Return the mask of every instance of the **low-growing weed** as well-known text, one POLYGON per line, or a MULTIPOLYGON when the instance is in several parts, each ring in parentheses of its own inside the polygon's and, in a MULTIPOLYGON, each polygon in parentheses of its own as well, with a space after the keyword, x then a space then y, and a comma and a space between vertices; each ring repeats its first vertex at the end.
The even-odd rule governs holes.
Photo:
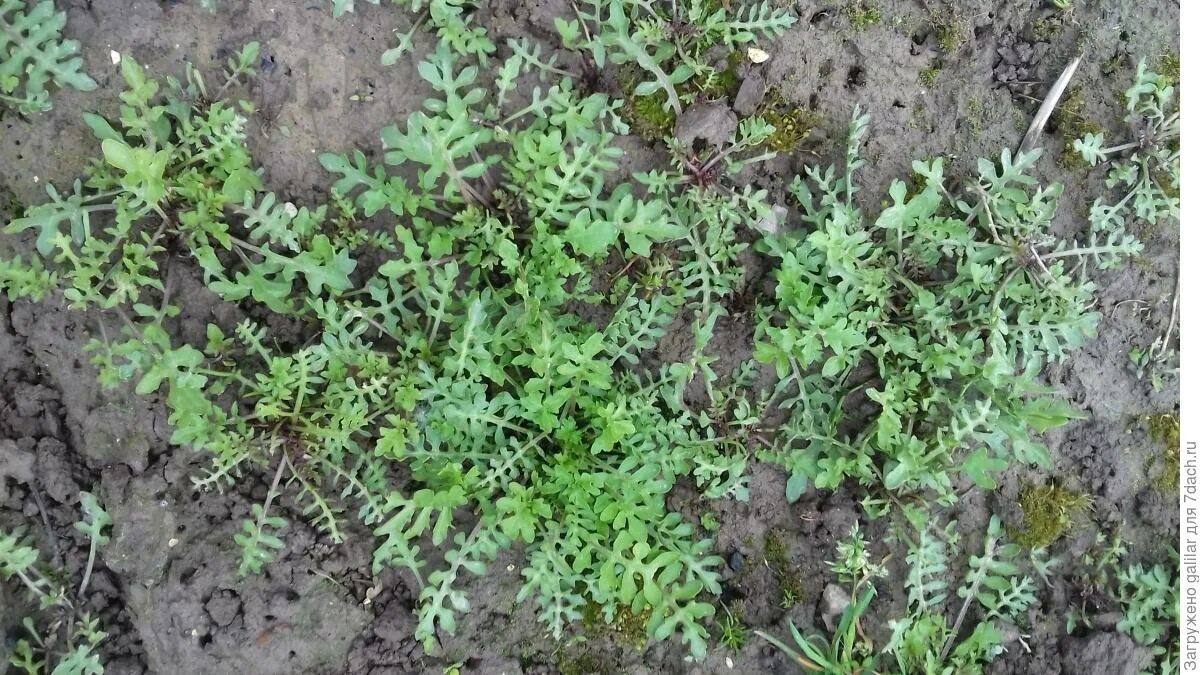
POLYGON ((923 673, 978 673, 1004 650, 999 622, 1016 623, 1035 600, 1033 580, 1022 574, 1017 562, 1021 546, 1001 543, 1003 530, 999 517, 991 517, 980 554, 969 557, 969 570, 956 588, 951 582, 951 565, 957 554, 959 542, 953 523, 941 528, 923 510, 910 508, 905 512, 916 536, 903 533, 898 538, 907 543, 908 573, 904 583, 908 593, 907 615, 888 623, 892 633, 888 643, 877 651, 862 631, 861 620, 876 592, 871 580, 884 574, 881 564, 872 562, 865 541, 856 527, 838 547, 838 560, 829 563, 842 582, 851 583, 851 598, 830 641, 821 636, 805 637, 791 624, 795 648, 770 635, 755 631, 808 672, 841 675, 878 672, 923 673), (980 617, 966 638, 960 639, 971 612, 980 617), (951 591, 960 599, 957 612, 952 614, 951 591))
POLYGON ((738 652, 746 645, 748 636, 747 629, 740 613, 727 607, 723 607, 724 616, 717 622, 721 630, 719 642, 734 652, 738 652))
POLYGON ((729 49, 741 49, 761 36, 776 36, 796 21, 791 11, 776 9, 767 1, 738 2, 735 10, 727 4, 705 0, 683 0, 673 3, 649 3, 626 0, 585 0, 580 2, 574 19, 556 18, 556 26, 565 46, 578 51, 600 69, 612 64, 636 63, 646 77, 634 90, 634 96, 648 96, 660 91, 665 97, 662 107, 678 116, 695 93, 681 93, 680 86, 694 79, 704 83, 719 77, 723 71, 721 64, 711 63, 706 56, 711 47, 719 46, 729 49))
MULTIPOLYGON (((1100 317, 1090 306, 1095 285, 1086 277, 1089 266, 1109 267, 1141 248, 1130 235, 1109 235, 1083 243, 1059 242, 1048 234, 1062 186, 1038 187, 1028 173, 1038 154, 979 161, 979 177, 956 199, 945 186, 941 159, 913 163, 921 182, 912 190, 899 180, 890 187, 891 204, 869 225, 854 200, 853 173, 864 164, 858 153, 868 119, 858 115, 851 127, 845 170, 811 168, 790 187, 802 221, 798 228, 765 233, 758 248, 778 259, 774 302, 761 306, 756 358, 774 367, 779 379, 773 401, 792 413, 780 429, 773 449, 758 456, 780 463, 790 472, 787 499, 796 500, 812 481, 819 488, 836 488, 848 479, 884 488, 889 495, 927 495, 945 505, 956 500, 955 479, 960 474, 986 490, 996 486, 994 475, 1015 461, 1046 468, 1051 460, 1049 450, 1032 435, 1081 416, 1037 379, 1043 363, 1060 360, 1093 336, 1100 317)), ((888 497, 867 499, 873 514, 889 509, 888 497)))
POLYGON ((1073 146, 1092 167, 1102 163, 1108 165, 1105 185, 1123 195, 1114 203, 1099 197, 1092 205, 1090 217, 1093 235, 1124 234, 1136 218, 1153 225, 1162 220, 1176 221, 1179 215, 1179 113, 1174 103, 1176 91, 1169 78, 1148 70, 1143 59, 1137 66, 1134 82, 1125 92, 1126 128, 1122 130, 1123 141, 1106 146, 1104 133, 1088 133, 1073 142, 1073 146))
POLYGON ((24 115, 51 110, 50 91, 46 86, 51 83, 59 87, 69 86, 82 91, 90 91, 96 88, 96 82, 81 69, 82 59, 78 56, 79 44, 76 40, 64 40, 62 34, 66 21, 66 12, 56 11, 53 0, 0 0, 0 104, 11 108, 24 115))
POLYGON ((404 126, 382 130, 385 166, 370 166, 363 154, 321 156, 322 165, 339 175, 330 205, 297 207, 263 191, 246 149, 243 116, 218 98, 255 58, 253 44, 233 59, 228 81, 210 95, 199 74, 189 70, 188 86, 172 84, 164 101, 132 57, 121 62, 128 89, 117 125, 92 114, 86 119, 101 142, 103 160, 91 163, 87 179, 9 224, 8 232, 37 231, 34 260, 9 266, 26 276, 2 289, 13 296, 40 296, 58 288, 73 307, 111 310, 122 323, 117 336, 101 325, 89 349, 107 387, 130 381, 140 395, 161 392, 170 413, 174 442, 209 453, 214 463, 195 483, 200 490, 223 490, 248 471, 272 476, 267 496, 236 533, 244 574, 259 571, 285 546, 285 503, 335 542, 342 539, 348 501, 380 538, 374 564, 404 567, 420 589, 417 635, 432 650, 438 632, 454 633, 457 615, 470 609, 460 576, 482 573, 500 549, 522 542, 528 558, 518 599, 536 602, 549 632, 558 638, 592 600, 610 623, 624 610, 645 618, 643 633, 658 640, 680 633, 696 657, 705 652, 713 606, 702 594, 718 592, 717 558, 689 522, 666 507, 665 496, 680 476, 690 476, 707 497, 745 496, 745 450, 718 432, 718 420, 684 407, 682 391, 698 372, 712 373, 700 351, 711 336, 726 280, 725 240, 704 235, 701 223, 728 233, 747 192, 702 201, 694 190, 724 194, 720 179, 745 163, 742 154, 771 131, 748 120, 735 143, 687 165, 691 172, 663 175, 654 192, 679 198, 646 201, 628 185, 605 185, 620 152, 611 142, 625 127, 607 96, 579 94, 566 80, 525 101, 514 100, 513 81, 533 66, 519 53, 506 61, 493 97, 486 98, 475 66, 464 66, 442 45, 418 69, 436 93, 404 126), (168 330, 175 315, 172 257, 181 251, 198 261, 209 290, 229 302, 246 302, 320 327, 313 339, 295 348, 282 347, 256 321, 208 328, 204 345, 178 344, 168 330), (569 311, 569 302, 598 303, 610 297, 592 289, 592 266, 610 255, 650 258, 657 242, 697 236, 688 250, 711 261, 678 278, 620 284, 615 315, 598 326, 569 311), (640 375, 628 369, 669 325, 685 298, 701 308, 696 357, 640 375), (399 222, 389 234, 356 228, 357 214, 391 213, 399 222), (373 272, 360 272, 356 252, 370 247, 391 251, 391 259, 373 272), (416 486, 402 492, 388 481, 389 466, 405 466, 416 486), (442 547, 432 570, 419 541, 442 547), (389 173, 386 165, 412 168, 415 183, 389 173))
POLYGON ((96 648, 108 635, 100 629, 98 619, 80 609, 94 567, 98 548, 109 541, 104 531, 112 522, 97 499, 91 493, 81 492, 80 497, 84 519, 74 524, 75 528, 87 535, 90 543, 88 556, 79 590, 73 594, 67 590, 62 573, 39 562, 39 553, 23 530, 0 531, 0 579, 7 582, 15 579, 38 607, 38 622, 31 616, 23 617, 24 632, 13 645, 7 664, 17 672, 33 675, 101 675, 104 671, 96 648))
POLYGON ((893 635, 883 651, 895 657, 901 672, 977 672, 1003 652, 1003 638, 999 626, 1001 622, 1019 623, 1026 609, 1036 602, 1034 582, 1022 573, 1018 563, 1020 545, 1002 543, 1003 529, 1000 519, 993 515, 989 522, 981 553, 969 557, 969 569, 956 589, 949 581, 950 566, 957 557, 959 542, 953 523, 941 528, 924 514, 911 510, 908 514, 917 535, 908 538, 908 574, 905 585, 908 590, 908 615, 889 623, 893 635), (972 611, 980 618, 968 634, 965 620, 972 611), (952 614, 951 589, 960 600, 957 611, 952 614))
MULTIPOLYGON (((915 184, 892 183, 889 206, 869 220, 857 204, 855 182, 868 118, 853 116, 844 168, 809 168, 789 185, 795 219, 742 171, 796 144, 812 126, 795 111, 742 118, 728 139, 692 145, 667 136, 664 163, 622 180, 618 138, 631 130, 621 114, 651 105, 662 115, 659 136, 704 92, 731 90, 729 69, 709 61, 713 49, 741 50, 790 26, 795 17, 769 3, 581 1, 556 30, 587 71, 628 64, 636 74, 629 103, 595 91, 527 38, 496 46, 471 18, 477 3, 460 0, 414 0, 408 4, 439 41, 416 68, 431 93, 420 110, 380 132, 380 158, 356 150, 319 156, 335 183, 327 202, 303 207, 266 191, 246 145, 246 104, 229 105, 224 96, 254 70, 257 44, 239 50, 216 88, 195 68, 163 87, 126 54, 119 117, 85 116, 100 148, 81 179, 10 221, 4 231, 30 238, 34 253, 0 265, 0 290, 13 299, 55 296, 100 318, 88 349, 103 385, 163 399, 174 443, 212 459, 194 483, 201 492, 226 490, 249 475, 269 486, 232 536, 241 551, 240 574, 261 573, 287 550, 288 532, 305 521, 331 542, 341 542, 353 517, 377 536, 372 569, 398 566, 415 589, 416 637, 432 652, 473 607, 464 587, 505 549, 523 553, 517 602, 531 602, 548 635, 561 639, 575 622, 605 625, 635 643, 679 637, 695 660, 705 656, 714 626, 732 650, 746 643, 746 626, 734 610, 717 617, 721 562, 704 532, 716 519, 678 513, 667 496, 685 485, 707 499, 748 498, 751 452, 788 470, 786 497, 854 482, 866 487, 868 514, 881 515, 903 502, 952 504, 968 482, 989 490, 1013 462, 1048 468, 1052 455, 1035 435, 1081 416, 1038 379, 1042 370, 1096 334, 1091 270, 1114 266, 1142 247, 1119 222, 1121 209, 1169 211, 1165 192, 1120 168, 1112 183, 1134 187, 1079 243, 1050 236, 1061 185, 1039 186, 1030 175, 1037 153, 979 160, 978 175, 953 194, 940 159, 914 162, 915 184), (733 296, 746 292, 747 233, 776 265, 771 292, 742 308, 755 319, 755 357, 719 377, 713 342, 733 296), (236 320, 207 325, 202 345, 180 342, 179 264, 194 261, 208 293, 236 308, 236 320), (673 324, 690 332, 682 357, 666 363, 652 352, 673 324), (305 327, 305 341, 292 343, 270 329, 279 317, 305 327)), ((851 595, 832 640, 793 633, 798 650, 768 638, 806 668, 857 673, 892 658, 907 672, 976 672, 1002 650, 999 621, 1016 622, 1035 598, 995 517, 959 586, 948 581, 957 536, 908 505, 909 613, 891 624, 892 640, 877 654, 860 623, 884 571, 856 527, 830 566, 851 595)), ((1126 163, 1158 180, 1177 118, 1162 113, 1171 89, 1140 70, 1130 109, 1146 143, 1126 163)), ((1121 578, 1133 630, 1148 639, 1161 621, 1158 576, 1138 569, 1121 578)), ((3 571, 55 605, 63 592, 34 571, 28 548, 12 537, 3 571)), ((109 523, 97 503, 85 501, 90 570, 109 523)), ((1132 149, 1090 138, 1079 151, 1093 163, 1132 149)), ((780 565, 781 605, 794 604, 802 591, 791 567, 780 565)), ((31 628, 21 659, 44 658, 48 643, 31 628)), ((101 633, 85 621, 72 644, 93 651, 101 633)), ((383 59, 390 63, 412 50, 411 31, 383 59)), ((1034 557, 1033 568, 1045 577, 1051 561, 1034 557)), ((336 13, 354 9, 351 0, 333 0, 336 13)), ((938 31, 944 52, 958 38, 938 31)))
POLYGON ((872 672, 877 658, 869 639, 862 630, 861 618, 877 592, 871 580, 887 574, 882 565, 873 562, 859 527, 856 523, 847 538, 837 545, 837 559, 827 563, 837 575, 840 581, 850 585, 851 591, 848 603, 830 640, 821 635, 803 636, 793 623, 789 625, 795 648, 779 639, 761 631, 754 631, 808 672, 848 675, 872 672))

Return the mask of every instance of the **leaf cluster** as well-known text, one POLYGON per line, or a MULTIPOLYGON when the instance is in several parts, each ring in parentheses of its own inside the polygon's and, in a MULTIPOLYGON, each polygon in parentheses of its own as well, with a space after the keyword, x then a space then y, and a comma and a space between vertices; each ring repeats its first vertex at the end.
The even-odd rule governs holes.
MULTIPOLYGON (((1094 336, 1099 315, 1090 308, 1094 285, 1086 276, 1090 260, 1106 266, 1141 249, 1138 243, 1125 237, 1099 245, 1069 247, 1048 236, 1061 186, 1038 187, 1028 173, 1038 154, 1013 157, 1005 150, 998 164, 981 158, 976 179, 959 199, 950 196, 940 160, 913 162, 917 186, 895 181, 888 192, 892 202, 869 224, 854 201, 853 173, 864 164, 858 153, 867 119, 857 115, 851 127, 845 170, 810 168, 790 186, 800 210, 800 226, 764 235, 760 248, 778 260, 774 304, 761 307, 755 358, 774 367, 779 379, 774 400, 790 412, 768 457, 790 470, 787 497, 795 500, 811 482, 820 488, 836 488, 848 479, 885 489, 891 496, 929 496, 944 504, 955 500, 959 474, 987 490, 996 486, 994 476, 1014 462, 1049 467, 1050 452, 1034 435, 1080 416, 1036 379, 1044 364, 1059 360, 1094 336)), ((887 500, 867 500, 874 513, 888 509, 887 500)))
POLYGON ((67 194, 49 187, 50 200, 9 224, 6 231, 36 233, 36 263, 53 270, 40 286, 9 284, 8 293, 33 295, 53 282, 73 307, 111 310, 120 321, 117 335, 103 328, 89 346, 102 383, 164 397, 175 442, 213 457, 197 488, 223 490, 250 472, 276 471, 272 487, 235 534, 243 574, 260 571, 284 549, 282 509, 294 509, 333 542, 343 539, 347 517, 357 517, 380 537, 374 564, 405 567, 419 586, 417 635, 431 650, 470 607, 464 577, 482 574, 501 549, 523 544, 527 561, 519 598, 534 601, 550 634, 561 637, 589 601, 611 622, 619 611, 647 612, 647 635, 659 640, 679 633, 695 656, 704 655, 720 560, 691 524, 666 506, 666 494, 685 476, 707 497, 745 496, 745 451, 706 415, 683 407, 681 392, 701 360, 635 373, 630 368, 670 325, 694 284, 654 273, 603 292, 593 287, 595 269, 611 256, 652 258, 654 247, 687 234, 665 202, 643 198, 635 185, 611 180, 621 153, 613 141, 625 128, 615 102, 600 94, 581 95, 568 79, 518 99, 514 82, 535 68, 527 53, 516 52, 503 64, 495 91, 486 94, 476 65, 462 65, 453 48, 442 43, 417 69, 435 94, 405 124, 382 130, 383 165, 370 164, 363 152, 321 155, 321 164, 338 176, 330 204, 301 208, 264 191, 245 145, 244 117, 217 97, 253 63, 254 45, 233 60, 227 82, 212 96, 192 69, 184 85, 170 80, 164 96, 132 58, 126 57, 120 119, 86 118, 101 144, 101 156, 67 194), (313 330, 303 345, 280 345, 259 321, 208 326, 204 345, 178 342, 174 275, 179 258, 195 260, 207 289, 222 299, 294 319, 313 330), (578 306, 603 306, 611 297, 614 312, 598 321, 583 318, 578 306), (366 232, 359 216, 392 218, 391 232, 366 232), (372 268, 361 264, 382 248, 389 260, 372 268))
POLYGON ((573 19, 556 18, 555 24, 565 46, 583 53, 599 70, 609 65, 636 64, 647 78, 636 86, 634 96, 645 97, 660 92, 664 95, 663 108, 678 116, 695 91, 683 95, 680 86, 694 79, 703 83, 715 80, 721 70, 709 61, 706 53, 714 46, 736 49, 759 38, 776 36, 796 21, 791 11, 774 8, 770 2, 762 1, 738 3, 737 9, 709 0, 682 0, 676 3, 651 3, 628 0, 587 0, 581 3, 573 19))
POLYGON ((860 622, 876 592, 868 579, 881 573, 882 567, 875 569, 857 526, 839 546, 839 560, 829 563, 841 581, 853 583, 853 592, 831 640, 820 635, 804 636, 793 624, 790 629, 797 649, 768 634, 758 633, 808 672, 838 675, 879 672, 916 673, 982 673, 984 667, 1003 651, 999 622, 1015 622, 1036 600, 1033 581, 1022 574, 1016 560, 1021 548, 1017 544, 1001 544, 1003 532, 999 518, 991 517, 980 555, 970 556, 965 577, 954 587, 952 567, 960 551, 954 522, 940 527, 923 509, 911 508, 905 511, 916 537, 903 533, 899 536, 907 545, 907 614, 888 623, 893 633, 887 644, 877 651, 863 631, 860 622), (972 608, 979 617, 969 636, 959 640, 959 635, 972 608), (953 594, 961 599, 956 615, 950 615, 953 594))
POLYGON ((1180 122, 1178 107, 1175 102, 1176 91, 1169 78, 1149 70, 1143 59, 1137 66, 1133 83, 1125 92, 1125 128, 1122 133, 1128 140, 1106 147, 1104 133, 1089 133, 1073 141, 1073 146, 1090 165, 1108 164, 1105 186, 1122 196, 1115 203, 1100 197, 1093 203, 1089 216, 1094 233, 1123 234, 1138 220, 1155 226, 1160 220, 1177 221, 1179 217, 1179 144, 1180 122))
POLYGON ((99 621, 89 613, 81 612, 78 606, 94 563, 96 548, 109 538, 102 532, 111 522, 93 495, 84 491, 80 496, 85 517, 74 526, 86 534, 92 542, 81 590, 73 598, 62 581, 64 574, 40 562, 38 551, 22 528, 11 531, 0 530, 0 580, 19 584, 37 605, 44 620, 35 622, 34 616, 24 616, 22 624, 25 633, 13 643, 7 662, 13 672, 22 672, 28 675, 99 675, 104 672, 97 651, 98 646, 108 635, 99 628, 99 621))
POLYGON ((93 91, 98 84, 81 69, 82 60, 78 55, 79 41, 63 39, 62 31, 66 23, 66 12, 56 11, 52 0, 0 0, 0 103, 24 115, 51 110, 49 83, 59 87, 69 86, 82 91, 93 91))

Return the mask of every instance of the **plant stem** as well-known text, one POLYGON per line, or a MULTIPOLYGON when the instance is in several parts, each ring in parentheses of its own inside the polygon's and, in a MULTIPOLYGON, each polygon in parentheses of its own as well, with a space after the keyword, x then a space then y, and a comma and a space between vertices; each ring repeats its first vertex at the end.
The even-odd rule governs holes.
MULTIPOLYGON (((986 574, 980 571, 976 576, 964 600, 951 630, 938 656, 938 664, 943 663, 948 655, 956 639, 971 604, 978 594, 979 588, 986 574)), ((997 542, 989 536, 987 537, 983 559, 990 560, 997 542)))
POLYGON ((256 524, 256 531, 261 533, 265 527, 265 523, 271 504, 278 495, 278 489, 283 473, 284 467, 291 464, 288 460, 287 452, 286 448, 280 448, 281 458, 265 499, 263 505, 263 509, 256 524))
POLYGON ((89 549, 89 553, 84 575, 77 595, 82 602, 82 597, 89 583, 93 568, 96 554, 98 547, 98 538, 94 536, 91 539, 91 544, 89 549))
POLYGON ((1125 251, 1122 246, 1107 245, 1105 246, 1096 246, 1070 249, 1048 253, 1041 257, 1046 260, 1071 256, 1077 256, 1096 255, 1106 253, 1119 253, 1125 251))

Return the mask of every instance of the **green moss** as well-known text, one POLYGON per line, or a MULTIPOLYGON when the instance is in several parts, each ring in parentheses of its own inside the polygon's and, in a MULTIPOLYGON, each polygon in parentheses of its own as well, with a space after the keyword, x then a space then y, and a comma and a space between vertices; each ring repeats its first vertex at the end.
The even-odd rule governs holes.
POLYGON ((779 606, 783 609, 788 609, 804 599, 805 595, 802 576, 788 558, 786 545, 783 539, 783 533, 776 528, 763 535, 762 553, 764 561, 775 577, 779 590, 779 606))
POLYGON ((1086 104, 1081 88, 1072 88, 1066 92, 1053 113, 1050 120, 1058 136, 1063 140, 1064 146, 1058 162, 1061 167, 1070 171, 1087 171, 1091 166, 1073 146, 1073 141, 1089 133, 1097 134, 1105 131, 1101 125, 1085 116, 1086 104))
POLYGON ((1169 78, 1173 83, 1178 84, 1180 81, 1180 54, 1165 48, 1160 54, 1157 62, 1156 71, 1160 74, 1169 78))
POLYGON ((1126 62, 1126 55, 1123 51, 1118 51, 1101 64, 1101 72, 1106 75, 1111 75, 1117 72, 1126 62))
POLYGON ((965 115, 965 119, 966 127, 972 139, 976 140, 980 138, 983 128, 983 107, 982 100, 977 97, 973 97, 967 100, 965 115))
MULTIPOLYGON (((1179 186, 1175 182, 1174 174, 1170 169, 1159 163, 1152 172, 1152 178, 1160 189, 1166 196, 1177 199, 1181 197, 1179 186)), ((1178 150, 1172 147, 1173 152, 1178 150)))
POLYGON ((767 148, 776 152, 788 152, 796 148, 823 120, 821 115, 803 106, 791 104, 785 100, 777 88, 772 88, 767 93, 759 112, 760 116, 774 127, 776 131, 766 139, 767 148))
POLYGON ((586 634, 595 637, 609 637, 618 642, 639 650, 643 649, 647 641, 647 625, 650 615, 650 608, 636 613, 626 606, 622 606, 615 612, 611 623, 606 621, 602 607, 597 603, 589 601, 582 610, 581 626, 586 634))
POLYGON ((920 71, 918 78, 921 84, 927 87, 932 87, 941 71, 941 66, 934 64, 920 71))
POLYGON ((1091 507, 1091 497, 1083 493, 1071 491, 1054 484, 1048 485, 1027 485, 1021 489, 1018 500, 1023 514, 1023 529, 1011 531, 1013 538, 1017 543, 1030 548, 1045 547, 1057 540, 1064 532, 1072 526, 1075 515, 1091 507))
POLYGON ((882 12, 876 7, 860 0, 856 0, 847 4, 843 10, 853 31, 861 31, 874 24, 882 20, 882 12))
POLYGON ((16 219, 23 216, 25 211, 25 207, 12 191, 6 189, 0 193, 0 216, 6 221, 16 219))
POLYGON ((1063 27, 1061 18, 1057 16, 1038 18, 1033 24, 1033 33, 1035 38, 1041 41, 1048 41, 1060 33, 1063 27))
POLYGON ((1163 466, 1160 473, 1153 481, 1154 487, 1163 492, 1174 493, 1178 488, 1179 482, 1180 456, 1180 423, 1178 415, 1174 413, 1164 413, 1147 416, 1146 420, 1151 437, 1162 445, 1162 458, 1163 466))
POLYGON ((1068 171, 1086 172, 1092 167, 1083 156, 1074 148, 1072 140, 1067 142, 1064 146, 1058 160, 1059 166, 1068 171))
POLYGON ((667 105, 667 93, 661 90, 645 96, 639 96, 634 93, 641 79, 639 70, 636 66, 627 64, 618 71, 617 78, 624 102, 621 111, 621 116, 629 125, 632 132, 648 140, 660 140, 671 135, 674 131, 675 113, 667 105))
MULTIPOLYGON (((623 119, 628 122, 633 133, 648 140, 660 140, 673 134, 676 120, 675 113, 667 105, 667 93, 661 90, 645 96, 639 96, 634 93, 640 80, 640 71, 635 67, 627 66, 618 73, 618 80, 624 100, 621 114, 623 119)), ((740 81, 737 71, 745 57, 741 51, 734 51, 727 57, 725 68, 714 72, 707 78, 694 77, 676 87, 682 99, 688 100, 692 97, 711 99, 730 98, 736 96, 740 81)))
POLYGON ((1067 90, 1052 113, 1051 122, 1058 130, 1059 134, 1065 138, 1077 138, 1076 132, 1083 124, 1085 119, 1083 114, 1085 105, 1082 89, 1075 87, 1067 90))
MULTIPOLYGON (((1140 253, 1131 257, 1131 263, 1144 273, 1150 273, 1154 271, 1155 267, 1154 260, 1144 253, 1140 253)), ((1150 233, 1143 225, 1136 230, 1136 234, 1140 240, 1145 240, 1150 233)))
POLYGON ((783 541, 782 533, 777 529, 773 529, 763 535, 763 556, 765 561, 772 566, 779 566, 787 563, 787 551, 786 546, 783 541))
POLYGON ((647 639, 647 624, 651 613, 649 608, 644 609, 640 612, 635 613, 628 607, 623 606, 615 613, 613 622, 611 626, 615 636, 620 641, 639 650, 644 649, 647 639))
POLYGON ((965 41, 965 31, 963 21, 956 13, 939 12, 931 15, 931 22, 934 29, 936 45, 944 53, 949 53, 958 49, 965 41))
POLYGON ((623 116, 628 122, 632 131, 636 134, 648 140, 659 140, 673 133, 675 121, 675 113, 668 108, 664 109, 667 101, 667 94, 661 90, 646 96, 631 96, 625 100, 623 108, 623 116))
POLYGON ((605 665, 601 659, 591 652, 585 651, 574 653, 560 652, 557 664, 558 669, 561 675, 589 675, 612 672, 611 668, 605 665))
POLYGON ((740 81, 737 72, 745 57, 743 51, 735 50, 727 57, 725 68, 715 72, 703 81, 699 77, 688 81, 683 87, 683 93, 687 93, 688 88, 695 82, 695 92, 711 99, 720 98, 732 98, 736 96, 740 81))

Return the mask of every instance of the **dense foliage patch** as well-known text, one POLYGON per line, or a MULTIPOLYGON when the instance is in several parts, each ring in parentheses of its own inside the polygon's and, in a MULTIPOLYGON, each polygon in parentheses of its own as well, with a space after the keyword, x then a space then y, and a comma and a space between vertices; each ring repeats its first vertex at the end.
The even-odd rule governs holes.
MULTIPOLYGON (((954 476, 961 473, 981 488, 995 488, 995 475, 1015 461, 1047 468, 1051 460, 1048 449, 1032 435, 1079 416, 1037 380, 1043 364, 1060 359, 1094 335, 1100 315, 1090 308, 1094 286, 1087 278, 1088 269, 1109 267, 1142 246, 1124 231, 1082 244, 1063 243, 1049 235, 1061 186, 1038 187, 1028 172, 1039 154, 1001 155, 999 164, 981 158, 978 179, 957 199, 945 187, 941 160, 913 162, 916 188, 895 181, 889 191, 893 203, 868 225, 854 201, 853 172, 863 164, 857 152, 867 119, 858 117, 852 125, 845 171, 811 169, 792 183, 791 194, 800 207, 801 227, 767 234, 761 248, 778 259, 774 306, 763 307, 756 357, 774 367, 780 379, 775 395, 790 413, 772 458, 790 470, 788 499, 799 497, 811 479, 819 488, 836 488, 848 478, 886 490, 889 496, 926 495, 945 505, 956 500, 954 476), (867 401, 870 414, 853 416, 867 401)), ((875 512, 887 511, 890 497, 875 496, 865 502, 875 512)))

